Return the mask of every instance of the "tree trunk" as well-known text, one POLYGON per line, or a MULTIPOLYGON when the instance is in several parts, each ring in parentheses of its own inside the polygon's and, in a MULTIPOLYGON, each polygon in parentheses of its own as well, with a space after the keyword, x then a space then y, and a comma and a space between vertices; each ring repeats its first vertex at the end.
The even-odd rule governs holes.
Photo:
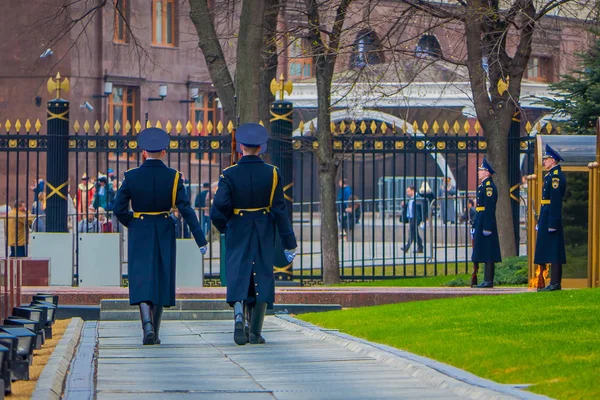
MULTIPOLYGON (((251 122, 258 122, 260 113, 259 89, 261 81, 261 72, 263 69, 263 59, 261 55, 263 48, 263 29, 264 25, 266 1, 244 0, 240 17, 240 24, 237 49, 236 76, 236 86, 238 97, 238 104, 240 123, 251 122)), ((269 121, 263 121, 266 125, 269 121)))
POLYGON ((336 201, 336 187, 337 163, 333 151, 332 137, 329 128, 331 119, 330 106, 331 87, 333 67, 332 60, 324 57, 318 62, 317 77, 318 107, 316 135, 319 145, 315 152, 317 156, 320 188, 321 220, 321 236, 323 279, 325 285, 340 283, 339 246, 336 201))
POLYGON ((259 120, 263 121, 266 127, 270 127, 270 105, 275 99, 270 90, 270 84, 273 79, 277 78, 278 55, 275 37, 277 26, 277 20, 280 8, 280 0, 265 0, 266 4, 266 8, 264 20, 264 26, 262 50, 263 62, 263 67, 260 74, 259 93, 259 102, 260 106, 259 113, 259 120))
POLYGON ((497 226, 500 240, 501 253, 503 258, 517 255, 513 224, 512 215, 510 192, 510 184, 508 170, 508 132, 512 115, 505 110, 501 114, 486 121, 481 121, 487 141, 488 157, 496 172, 493 178, 498 190, 498 201, 496 211, 497 226))
POLYGON ((191 10, 190 15, 192 21, 197 31, 199 40, 198 44, 204 56, 211 79, 223 108, 225 119, 230 121, 234 120, 236 114, 234 102, 235 92, 234 84, 223 52, 214 25, 206 0, 189 0, 191 10))

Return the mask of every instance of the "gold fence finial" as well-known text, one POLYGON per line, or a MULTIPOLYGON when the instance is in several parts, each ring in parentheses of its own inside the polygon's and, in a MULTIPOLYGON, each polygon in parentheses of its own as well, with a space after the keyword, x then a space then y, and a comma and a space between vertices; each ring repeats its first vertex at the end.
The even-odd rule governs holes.
POLYGON ((280 101, 284 100, 284 91, 289 95, 291 95, 293 88, 293 84, 291 80, 289 80, 286 82, 283 74, 281 74, 279 80, 279 81, 275 78, 272 80, 270 85, 271 93, 276 96, 276 93, 279 92, 280 94, 280 101))
POLYGON ((60 94, 61 90, 65 91, 69 91, 70 87, 69 79, 65 77, 61 83, 61 76, 59 71, 54 79, 50 77, 47 83, 47 88, 50 94, 56 90, 56 98, 60 98, 60 94))

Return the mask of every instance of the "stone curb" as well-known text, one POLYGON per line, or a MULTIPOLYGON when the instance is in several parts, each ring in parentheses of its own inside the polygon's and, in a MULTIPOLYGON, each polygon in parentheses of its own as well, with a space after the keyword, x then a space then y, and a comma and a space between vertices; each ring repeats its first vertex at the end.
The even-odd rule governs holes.
POLYGON ((44 368, 37 383, 31 398, 33 400, 58 400, 62 397, 63 386, 72 360, 75 354, 75 351, 80 339, 81 333, 85 322, 80 318, 73 318, 69 324, 63 336, 55 348, 48 362, 44 368))
POLYGON ((502 384, 482 378, 465 371, 437 361, 388 346, 374 343, 332 330, 325 329, 287 315, 277 315, 269 320, 284 329, 291 331, 298 331, 307 336, 320 340, 334 343, 360 354, 368 356, 385 363, 402 368, 412 376, 434 387, 445 388, 452 393, 462 397, 476 400, 489 399, 511 399, 534 400, 549 399, 549 397, 519 390, 514 386, 502 384))

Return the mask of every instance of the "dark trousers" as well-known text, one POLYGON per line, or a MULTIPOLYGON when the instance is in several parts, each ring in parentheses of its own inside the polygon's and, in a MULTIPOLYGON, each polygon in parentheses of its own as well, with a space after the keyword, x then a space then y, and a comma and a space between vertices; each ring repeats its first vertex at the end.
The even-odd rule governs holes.
POLYGON ((11 251, 10 253, 10 257, 27 257, 27 246, 10 246, 11 251))
POLYGON ((423 247, 423 242, 418 232, 418 226, 417 222, 414 218, 410 218, 412 219, 409 219, 409 238, 407 243, 406 244, 406 248, 410 248, 411 244, 416 241, 418 249, 422 249, 423 247))
POLYGON ((562 265, 558 263, 553 263, 552 262, 550 271, 551 279, 550 283, 553 284, 561 284, 562 276, 562 265))

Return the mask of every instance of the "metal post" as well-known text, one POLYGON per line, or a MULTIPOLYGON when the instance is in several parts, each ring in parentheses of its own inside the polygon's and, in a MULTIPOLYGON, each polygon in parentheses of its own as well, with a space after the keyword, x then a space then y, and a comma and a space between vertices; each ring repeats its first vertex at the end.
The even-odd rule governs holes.
MULTIPOLYGON (((277 100, 271 104, 271 108, 270 112, 271 136, 269 147, 273 164, 280 169, 285 200, 290 221, 293 221, 292 215, 293 199, 293 169, 292 150, 293 106, 291 102, 283 100, 277 100)), ((283 248, 280 240, 276 240, 275 254, 274 259, 274 277, 276 281, 291 281, 293 277, 292 263, 288 263, 286 258, 283 252, 283 248)))
POLYGON ((56 98, 48 102, 47 115, 47 141, 48 139, 46 190, 47 191, 46 232, 68 232, 68 185, 69 125, 69 101, 60 98, 60 91, 69 91, 69 82, 67 77, 63 81, 58 73, 55 79, 50 78, 47 85, 50 93, 56 92, 56 98))
POLYGON ((509 131, 508 169, 510 188, 510 195, 512 200, 511 205, 515 240, 516 250, 516 254, 519 255, 520 239, 520 189, 521 181, 520 158, 520 129, 521 123, 520 114, 520 110, 517 109, 512 119, 509 131))

